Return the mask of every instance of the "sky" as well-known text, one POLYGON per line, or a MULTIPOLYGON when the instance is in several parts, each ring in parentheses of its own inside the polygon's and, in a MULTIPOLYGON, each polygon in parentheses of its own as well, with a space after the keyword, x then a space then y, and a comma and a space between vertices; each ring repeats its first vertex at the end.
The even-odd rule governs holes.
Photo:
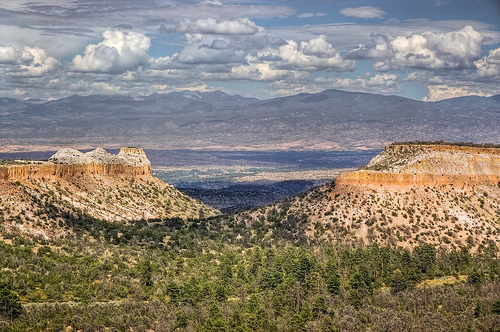
POLYGON ((304 93, 314 93, 329 89, 401 96, 418 100, 431 101, 470 95, 488 96, 500 94, 500 0, 312 0, 306 1, 288 0, 261 1, 223 0, 192 1, 188 0, 44 0, 38 1, 2 0, 0 7, 0 97, 53 100, 73 95, 115 95, 140 96, 186 90, 206 91, 221 90, 227 93, 264 99, 304 93))

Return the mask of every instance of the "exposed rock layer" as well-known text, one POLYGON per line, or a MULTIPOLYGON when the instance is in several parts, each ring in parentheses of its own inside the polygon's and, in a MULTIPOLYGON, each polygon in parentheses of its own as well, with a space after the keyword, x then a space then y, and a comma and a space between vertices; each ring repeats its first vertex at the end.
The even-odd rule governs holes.
POLYGON ((347 247, 359 244, 378 244, 410 248, 426 243, 434 244, 444 251, 465 247, 473 251, 482 251, 488 246, 497 253, 500 246, 500 188, 498 184, 500 172, 500 149, 445 145, 421 145, 402 144, 389 146, 364 168, 354 172, 341 174, 333 184, 321 186, 288 200, 260 209, 241 213, 236 216, 237 222, 262 222, 269 230, 269 236, 303 237, 311 241, 327 241, 347 247), (288 226, 280 229, 280 225, 288 226))
POLYGON ((107 153, 103 148, 99 148, 85 154, 73 149, 64 149, 60 150, 47 161, 41 161, 33 162, 21 161, 18 165, 0 166, 0 180, 7 181, 20 181, 24 179, 33 179, 42 178, 51 179, 59 177, 72 176, 93 175, 117 175, 137 177, 138 176, 150 176, 152 175, 150 162, 142 149, 134 148, 122 148, 117 156, 107 153))
POLYGON ((446 145, 390 145, 382 153, 373 158, 366 168, 356 171, 342 174, 336 179, 337 184, 355 184, 373 187, 386 186, 408 188, 415 185, 433 187, 442 185, 465 186, 473 186, 479 184, 487 184, 498 185, 500 178, 500 148, 486 148, 446 145))

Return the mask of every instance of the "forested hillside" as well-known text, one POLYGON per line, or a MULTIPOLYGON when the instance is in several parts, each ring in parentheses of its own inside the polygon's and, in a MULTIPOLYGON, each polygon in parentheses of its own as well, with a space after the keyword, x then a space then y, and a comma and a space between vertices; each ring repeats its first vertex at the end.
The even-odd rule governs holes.
POLYGON ((233 217, 218 216, 203 220, 184 221, 180 219, 141 221, 128 224, 106 222, 86 216, 68 222, 75 235, 50 242, 33 236, 29 237, 2 229, 0 257, 2 331, 91 331, 109 329, 115 331, 301 331, 342 331, 365 330, 423 331, 496 330, 500 329, 500 266, 494 244, 485 245, 472 254, 468 247, 447 251, 435 245, 421 244, 410 250, 386 246, 333 245, 324 241, 310 241, 305 234, 307 217, 296 215, 270 217, 264 222, 245 223, 233 217), (266 236, 272 228, 273 236, 266 236))

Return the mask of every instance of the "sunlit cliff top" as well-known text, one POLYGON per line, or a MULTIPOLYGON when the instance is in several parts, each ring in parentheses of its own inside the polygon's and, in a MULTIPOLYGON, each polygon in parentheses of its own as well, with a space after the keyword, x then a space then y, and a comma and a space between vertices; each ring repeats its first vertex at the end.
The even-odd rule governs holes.
POLYGON ((83 153, 75 149, 67 148, 57 151, 53 156, 49 158, 49 161, 58 164, 88 164, 92 163, 105 164, 118 164, 126 166, 150 166, 151 164, 143 150, 138 148, 122 148, 117 155, 110 154, 104 149, 99 147, 94 150, 86 153, 83 153))

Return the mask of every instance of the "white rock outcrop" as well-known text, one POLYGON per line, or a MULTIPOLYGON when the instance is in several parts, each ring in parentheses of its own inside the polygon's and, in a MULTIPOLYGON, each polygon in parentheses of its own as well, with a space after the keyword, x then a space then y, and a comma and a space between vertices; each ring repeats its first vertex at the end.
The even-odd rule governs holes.
POLYGON ((121 158, 117 156, 107 152, 105 149, 98 147, 96 149, 86 153, 86 155, 92 158, 97 162, 103 164, 124 164, 124 162, 121 158))
POLYGON ((93 163, 106 165, 113 164, 127 166, 152 166, 149 160, 142 149, 134 148, 121 148, 117 156, 109 153, 104 149, 99 147, 87 153, 83 153, 75 149, 67 148, 58 150, 53 156, 49 158, 49 161, 58 164, 74 165, 79 164, 89 164, 93 163))
POLYGON ((75 149, 69 148, 65 148, 57 151, 54 155, 49 158, 49 161, 58 164, 84 164, 95 163, 96 161, 95 159, 75 149))

